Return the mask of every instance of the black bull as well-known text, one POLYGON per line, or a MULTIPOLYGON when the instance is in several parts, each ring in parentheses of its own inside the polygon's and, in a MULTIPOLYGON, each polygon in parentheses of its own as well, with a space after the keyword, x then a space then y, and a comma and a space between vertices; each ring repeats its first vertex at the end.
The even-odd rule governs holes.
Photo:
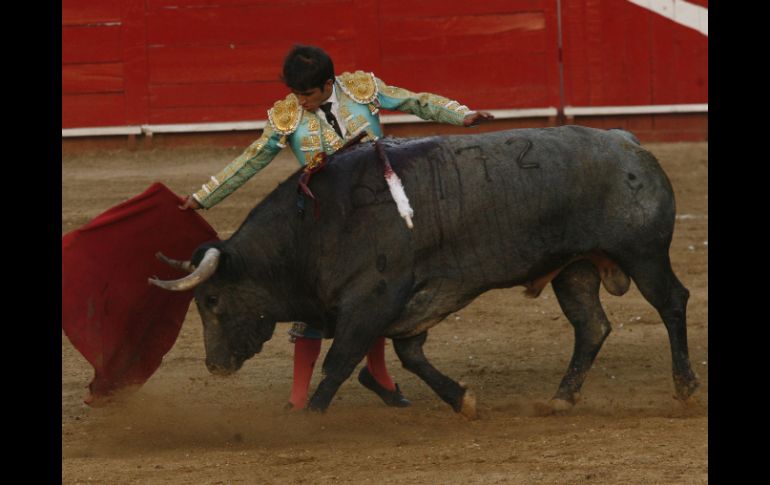
POLYGON ((629 132, 567 126, 556 128, 513 130, 481 134, 380 140, 394 171, 400 176, 414 212, 414 228, 409 230, 399 214, 383 177, 383 164, 371 142, 362 144, 331 156, 328 166, 313 176, 310 187, 320 204, 320 217, 296 215, 298 171, 258 204, 230 239, 199 248, 191 258, 197 272, 176 282, 152 282, 173 290, 195 286, 195 298, 204 326, 207 367, 215 373, 233 373, 272 336, 277 321, 304 321, 335 339, 323 363, 324 376, 307 407, 325 411, 340 385, 348 378, 379 336, 390 337, 403 366, 423 379, 454 410, 472 418, 476 404, 469 389, 433 368, 422 352, 428 329, 487 290, 522 285, 535 297, 549 281, 565 315, 574 327, 575 345, 568 369, 550 404, 554 410, 574 406, 587 373, 611 328, 598 296, 601 282, 611 294, 622 295, 633 280, 642 294, 658 311, 669 333, 676 395, 685 401, 699 385, 689 362, 686 332, 686 305, 689 293, 673 273, 668 253, 676 217, 672 186, 656 160, 629 132))

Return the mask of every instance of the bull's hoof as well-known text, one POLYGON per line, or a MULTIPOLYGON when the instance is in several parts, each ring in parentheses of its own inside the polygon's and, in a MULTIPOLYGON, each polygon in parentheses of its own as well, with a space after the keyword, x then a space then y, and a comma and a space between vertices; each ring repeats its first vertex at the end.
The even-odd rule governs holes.
POLYGON ((472 391, 466 388, 463 397, 459 413, 469 420, 474 420, 478 419, 478 415, 476 407, 476 398, 472 391))
POLYGON ((678 398, 677 396, 673 396, 681 405, 685 410, 691 410, 699 407, 700 405, 699 401, 696 397, 692 396, 688 397, 688 398, 683 400, 678 398))
POLYGON ((535 404, 535 414, 538 416, 548 416, 569 411, 574 407, 574 405, 579 399, 577 394, 576 394, 574 403, 564 399, 556 398, 551 399, 548 403, 543 403, 539 402, 535 404))
POLYGON ((322 407, 318 405, 314 405, 311 401, 303 410, 307 413, 320 414, 324 414, 326 411, 326 407, 322 407))
POLYGON ((553 407, 551 407, 549 403, 536 402, 534 405, 534 412, 536 416, 541 417, 550 416, 556 413, 553 407))
POLYGON ((560 399, 551 399, 548 404, 555 412, 565 412, 571 410, 574 406, 574 404, 566 400, 560 399))
POLYGON ((691 401, 691 398, 694 393, 700 386, 697 376, 693 375, 692 379, 684 380, 675 380, 675 385, 676 393, 674 397, 678 400, 685 404, 689 401, 691 401))

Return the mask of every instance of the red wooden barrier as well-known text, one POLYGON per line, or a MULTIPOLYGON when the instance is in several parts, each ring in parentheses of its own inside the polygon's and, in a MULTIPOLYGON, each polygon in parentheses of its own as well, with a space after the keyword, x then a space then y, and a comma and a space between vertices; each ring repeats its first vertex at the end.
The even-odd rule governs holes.
MULTIPOLYGON (((263 0, 64 0, 62 7, 62 128, 264 120, 266 109, 289 92, 278 79, 283 56, 293 43, 319 44, 332 55, 338 72, 355 69, 371 70, 390 84, 442 94, 478 109, 558 108, 560 100, 558 3, 562 12, 564 102, 565 106, 612 106, 707 103, 707 37, 628 1, 564 0, 488 0, 480 3, 463 0, 286 0, 279 2, 263 0)), ((707 0, 692 2, 707 8, 707 0)))

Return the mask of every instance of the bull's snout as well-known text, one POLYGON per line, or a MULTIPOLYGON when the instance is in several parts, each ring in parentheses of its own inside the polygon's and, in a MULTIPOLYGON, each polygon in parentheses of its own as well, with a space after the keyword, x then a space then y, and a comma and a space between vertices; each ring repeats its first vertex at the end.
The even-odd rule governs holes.
POLYGON ((240 367, 240 366, 234 356, 230 358, 228 363, 216 362, 206 359, 206 366, 210 373, 219 376, 228 376, 236 372, 240 367))

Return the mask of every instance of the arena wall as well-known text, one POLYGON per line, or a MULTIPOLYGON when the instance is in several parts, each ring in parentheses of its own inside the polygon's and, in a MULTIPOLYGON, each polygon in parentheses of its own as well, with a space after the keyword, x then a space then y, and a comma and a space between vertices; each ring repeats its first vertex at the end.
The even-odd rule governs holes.
MULTIPOLYGON (((279 79, 282 57, 294 42, 320 45, 332 55, 337 72, 359 69, 374 72, 389 84, 442 94, 476 109, 491 110, 499 120, 490 129, 519 126, 549 126, 566 123, 629 128, 646 140, 707 140, 708 64, 707 1, 487 0, 479 3, 462 0, 282 0, 64 0, 62 7, 62 134, 64 146, 128 139, 134 145, 161 142, 252 138, 264 125, 267 109, 288 93, 279 79)), ((453 129, 390 113, 383 113, 388 134, 446 132, 453 129)))

